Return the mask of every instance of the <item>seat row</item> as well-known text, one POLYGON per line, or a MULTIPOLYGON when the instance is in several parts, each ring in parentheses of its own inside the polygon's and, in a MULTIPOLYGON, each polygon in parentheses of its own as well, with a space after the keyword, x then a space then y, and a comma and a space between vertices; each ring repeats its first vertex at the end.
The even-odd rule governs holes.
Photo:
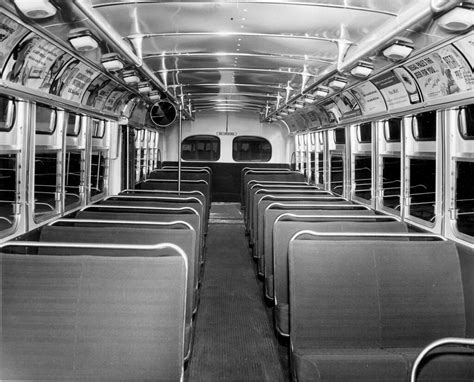
POLYGON ((205 244, 205 230, 209 208, 210 189, 181 191, 162 189, 158 179, 155 189, 126 189, 118 195, 108 197, 65 218, 54 221, 19 241, 8 242, 1 247, 3 304, 1 365, 0 378, 4 380, 178 380, 183 379, 185 363, 191 357, 194 328, 194 317, 199 305, 199 287, 204 262, 205 244))
MULTIPOLYGON (((264 282, 265 300, 273 306, 275 329, 278 336, 288 339, 293 378, 300 381, 407 381, 417 356, 425 346, 442 337, 455 337, 464 338, 472 334, 472 317, 467 314, 473 302, 467 301, 469 283, 462 279, 467 269, 461 269, 459 255, 456 245, 439 236, 414 230, 396 217, 381 214, 368 208, 307 184, 293 172, 252 169, 242 174, 243 206, 250 247, 257 262, 258 274, 264 282)), ((421 363, 417 373, 418 381, 472 381, 474 376, 474 352, 464 347, 455 347, 433 353, 421 363)))

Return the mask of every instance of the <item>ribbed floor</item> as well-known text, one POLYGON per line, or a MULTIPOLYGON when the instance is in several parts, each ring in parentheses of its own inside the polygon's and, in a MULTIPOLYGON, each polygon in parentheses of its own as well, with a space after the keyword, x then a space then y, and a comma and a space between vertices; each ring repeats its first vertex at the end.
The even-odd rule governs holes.
MULTIPOLYGON (((196 319, 195 336, 193 354, 186 373, 190 382, 201 381, 285 381, 288 373, 283 349, 274 336, 269 308, 263 304, 261 287, 257 281, 253 262, 249 253, 242 223, 228 224, 213 223, 209 227, 205 271, 202 283, 200 304, 196 319)), ((219 208, 219 214, 223 213, 222 204, 219 208)))

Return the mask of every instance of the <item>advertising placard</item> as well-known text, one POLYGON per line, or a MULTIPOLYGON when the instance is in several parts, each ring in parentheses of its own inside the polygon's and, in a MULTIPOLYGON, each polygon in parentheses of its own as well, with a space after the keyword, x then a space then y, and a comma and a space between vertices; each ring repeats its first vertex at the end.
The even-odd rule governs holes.
POLYGON ((382 95, 376 87, 369 81, 368 81, 354 87, 351 90, 358 102, 360 106, 363 115, 370 115, 385 112, 387 109, 385 102, 382 95))

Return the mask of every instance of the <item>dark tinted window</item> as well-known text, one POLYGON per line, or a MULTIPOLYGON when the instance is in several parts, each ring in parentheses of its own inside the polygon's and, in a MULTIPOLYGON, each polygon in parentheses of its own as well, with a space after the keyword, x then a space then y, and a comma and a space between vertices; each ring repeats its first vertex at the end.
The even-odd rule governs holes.
POLYGON ((357 136, 359 143, 371 143, 372 139, 371 132, 371 123, 363 123, 365 124, 361 124, 358 128, 358 132, 357 136))
POLYGON ((0 131, 8 131, 12 129, 14 122, 15 114, 14 101, 6 97, 0 97, 0 131))
POLYGON ((77 137, 79 134, 81 130, 81 120, 80 115, 72 113, 68 113, 67 130, 67 136, 72 136, 77 137))
POLYGON ((56 125, 56 111, 47 106, 44 106, 37 103, 36 108, 36 134, 44 134, 51 135, 55 131, 56 125))
POLYGON ((102 120, 93 119, 92 122, 92 137, 95 138, 103 138, 105 133, 105 122, 102 120))
POLYGON ((457 227, 458 231, 467 235, 474 236, 474 183, 468 180, 473 179, 474 173, 474 162, 461 161, 456 163, 456 183, 455 206, 457 227))
POLYGON ((345 144, 345 129, 343 128, 338 128, 334 130, 334 140, 336 144, 345 144))
POLYGON ((234 138, 233 143, 233 159, 236 161, 246 162, 247 161, 258 161, 265 162, 270 160, 272 155, 272 148, 270 142, 264 138, 252 136, 242 136, 234 138))
POLYGON ((388 142, 400 142, 401 132, 401 123, 402 119, 400 118, 393 118, 388 120, 387 120, 385 124, 384 129, 385 140, 388 142))
POLYGON ((413 126, 413 135, 416 141, 431 141, 436 140, 436 111, 429 111, 431 112, 420 113, 414 117, 413 126))
POLYGON ((411 215, 430 222, 434 222, 435 216, 435 204, 436 170, 436 163, 435 159, 422 159, 414 158, 410 160, 409 174, 410 178, 409 191, 410 200, 409 207, 409 213, 411 215))
POLYGON ((458 122, 461 135, 464 139, 474 139, 474 103, 461 108, 460 111, 460 117, 458 122))
POLYGON ((182 141, 181 148, 181 156, 183 160, 206 161, 217 161, 220 156, 220 140, 218 137, 210 135, 196 135, 188 137, 182 141))

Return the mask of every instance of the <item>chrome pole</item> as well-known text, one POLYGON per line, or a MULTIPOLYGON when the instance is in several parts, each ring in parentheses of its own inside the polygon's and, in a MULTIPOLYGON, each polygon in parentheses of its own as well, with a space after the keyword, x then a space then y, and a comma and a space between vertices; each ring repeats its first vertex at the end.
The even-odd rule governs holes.
POLYGON ((182 106, 180 103, 179 108, 179 120, 178 141, 178 194, 180 194, 181 190, 181 167, 182 163, 181 156, 181 152, 182 132, 182 106))

